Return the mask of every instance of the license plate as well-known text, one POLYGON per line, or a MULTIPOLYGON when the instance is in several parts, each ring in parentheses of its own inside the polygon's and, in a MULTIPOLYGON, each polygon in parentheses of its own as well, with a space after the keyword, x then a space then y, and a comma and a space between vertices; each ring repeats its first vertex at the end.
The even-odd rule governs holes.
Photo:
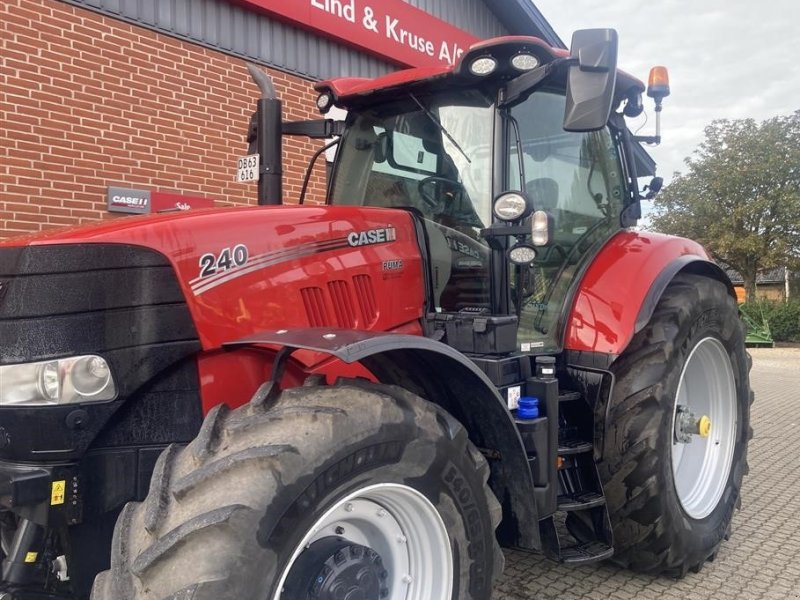
POLYGON ((237 164, 237 172, 236 181, 241 182, 258 181, 259 177, 260 155, 256 154, 239 157, 237 164))

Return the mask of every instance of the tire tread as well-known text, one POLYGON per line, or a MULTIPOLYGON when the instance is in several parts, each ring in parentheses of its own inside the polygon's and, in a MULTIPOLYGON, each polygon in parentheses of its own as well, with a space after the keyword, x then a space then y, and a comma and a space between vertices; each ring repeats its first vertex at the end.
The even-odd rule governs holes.
MULTIPOLYGON (((149 495, 142 503, 127 504, 115 526, 111 568, 96 578, 91 600, 206 600, 221 598, 233 592, 229 586, 232 580, 218 573, 203 575, 202 569, 217 567, 197 565, 197 573, 183 573, 188 555, 180 551, 197 536, 207 534, 221 540, 250 537, 253 510, 263 511, 262 498, 270 497, 272 486, 281 485, 287 477, 287 463, 301 464, 304 459, 297 444, 273 439, 276 431, 289 432, 288 439, 300 441, 307 432, 321 431, 336 419, 348 418, 348 409, 339 406, 334 398, 352 398, 361 394, 363 400, 346 406, 373 406, 377 419, 383 404, 374 400, 376 394, 392 400, 401 411, 428 413, 458 454, 468 457, 481 483, 492 528, 497 529, 503 511, 488 485, 490 470, 486 460, 470 441, 463 426, 445 411, 402 388, 359 380, 340 380, 333 386, 309 386, 285 390, 272 401, 268 409, 247 405, 231 410, 222 404, 209 411, 197 437, 186 448, 168 447, 158 459, 149 495), (216 509, 208 499, 209 489, 219 498, 227 499, 227 504, 216 509), (247 489, 225 488, 226 481, 248 481, 247 489), (319 393, 327 396, 326 402, 316 402, 319 393), (180 575, 176 578, 167 576, 171 572, 180 575)), ((501 572, 504 558, 496 539, 494 535, 491 581, 501 572)), ((256 548, 243 548, 244 560, 250 560, 256 548)))
MULTIPOLYGON (((665 381, 669 372, 671 356, 687 352, 691 337, 688 323, 695 307, 706 301, 723 307, 727 313, 736 314, 735 303, 721 283, 697 275, 679 274, 666 289, 647 326, 636 335, 626 350, 611 367, 615 377, 615 392, 625 395, 611 399, 608 411, 603 457, 598 465, 609 502, 615 541, 614 562, 636 571, 682 578, 688 571, 699 572, 705 562, 715 557, 722 539, 708 548, 689 551, 676 549, 670 528, 661 518, 660 508, 664 492, 656 476, 658 465, 653 463, 655 438, 660 428, 663 408, 646 404, 664 395, 665 381), (675 335, 680 335, 680 347, 675 346, 675 335)), ((735 344, 745 347, 742 326, 730 331, 728 323, 721 323, 735 344)), ((738 468, 745 475, 747 470, 746 444, 739 467, 732 465, 732 472, 738 468)), ((735 484, 737 497, 734 504, 740 505, 741 477, 735 484)), ((748 425, 741 436, 747 441, 752 435, 752 428, 748 425)), ((744 401, 747 414, 753 395, 750 390, 744 401)), ((745 377, 750 364, 744 367, 745 377)))

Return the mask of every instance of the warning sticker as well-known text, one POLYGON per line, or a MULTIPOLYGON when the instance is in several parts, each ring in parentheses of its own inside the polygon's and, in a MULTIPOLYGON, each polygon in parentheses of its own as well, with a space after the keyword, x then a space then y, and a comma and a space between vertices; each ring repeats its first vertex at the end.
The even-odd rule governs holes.
POLYGON ((519 405, 519 400, 521 396, 521 386, 512 386, 507 389, 507 404, 509 410, 516 410, 519 405))
POLYGON ((38 556, 38 552, 27 552, 25 556, 24 562, 27 563, 32 563, 36 562, 38 556))
POLYGON ((65 500, 66 480, 60 480, 52 482, 51 501, 52 506, 64 504, 65 500))

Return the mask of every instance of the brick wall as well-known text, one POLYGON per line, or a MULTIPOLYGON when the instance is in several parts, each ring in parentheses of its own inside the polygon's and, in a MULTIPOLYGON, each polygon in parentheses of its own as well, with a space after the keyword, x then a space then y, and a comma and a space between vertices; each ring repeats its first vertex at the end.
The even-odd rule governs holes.
MULTIPOLYGON (((235 159, 246 153, 245 132, 258 92, 241 60, 54 0, 1 0, 0 5, 0 238, 115 216, 106 212, 106 189, 109 185, 164 191, 213 198, 218 205, 255 204, 256 183, 234 183, 235 159)), ((270 71, 284 106, 284 119, 319 118, 313 108, 316 95, 309 81, 277 71, 270 71)), ((320 143, 297 138, 284 141, 284 197, 296 203, 308 159, 320 143)), ((324 196, 324 161, 314 172, 309 198, 319 200, 324 196)))

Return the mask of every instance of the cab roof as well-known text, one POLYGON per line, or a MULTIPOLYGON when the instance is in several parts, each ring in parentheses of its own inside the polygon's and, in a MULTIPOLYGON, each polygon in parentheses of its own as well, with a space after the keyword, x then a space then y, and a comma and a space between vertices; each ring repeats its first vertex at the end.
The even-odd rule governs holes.
MULTIPOLYGON (((360 78, 352 77, 331 79, 315 84, 314 88, 322 94, 329 93, 334 104, 346 108, 374 96, 384 96, 400 88, 426 86, 438 82, 462 86, 481 85, 489 81, 508 80, 523 73, 511 67, 511 58, 520 54, 531 54, 542 64, 569 57, 569 51, 552 47, 539 38, 526 36, 505 36, 482 41, 472 45, 460 58, 456 65, 420 67, 401 70, 376 78, 360 78), (495 58, 498 62, 497 72, 487 76, 474 75, 467 69, 474 59, 484 56, 495 58)), ((628 95, 631 91, 642 92, 645 88, 641 81, 618 69, 616 94, 620 100, 628 95)))

